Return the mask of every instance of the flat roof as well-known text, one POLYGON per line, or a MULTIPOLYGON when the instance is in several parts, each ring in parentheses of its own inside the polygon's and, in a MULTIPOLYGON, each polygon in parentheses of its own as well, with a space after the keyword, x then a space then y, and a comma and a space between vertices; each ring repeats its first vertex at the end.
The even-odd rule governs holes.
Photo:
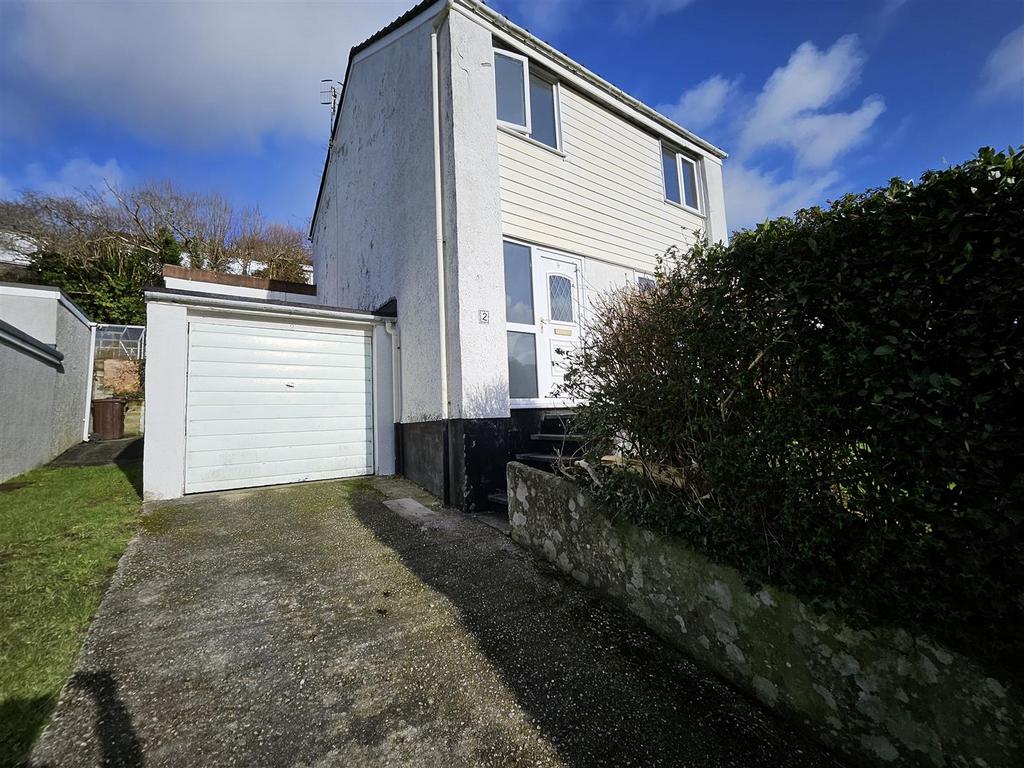
POLYGON ((309 311, 317 311, 363 315, 368 319, 375 318, 393 319, 397 317, 397 310, 391 300, 376 310, 368 310, 326 305, 254 297, 230 295, 153 286, 146 288, 144 293, 147 298, 174 297, 197 299, 212 299, 221 302, 243 304, 261 304, 270 307, 292 308, 309 311))

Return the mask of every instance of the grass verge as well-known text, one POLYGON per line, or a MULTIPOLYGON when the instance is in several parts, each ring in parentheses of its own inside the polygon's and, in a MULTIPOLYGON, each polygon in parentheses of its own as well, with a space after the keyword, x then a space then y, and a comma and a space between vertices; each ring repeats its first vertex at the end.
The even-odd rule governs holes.
POLYGON ((71 671, 78 650, 107 583, 137 523, 140 506, 137 488, 142 465, 113 466, 36 469, 0 485, 0 768, 21 764, 50 714, 63 683, 71 671))

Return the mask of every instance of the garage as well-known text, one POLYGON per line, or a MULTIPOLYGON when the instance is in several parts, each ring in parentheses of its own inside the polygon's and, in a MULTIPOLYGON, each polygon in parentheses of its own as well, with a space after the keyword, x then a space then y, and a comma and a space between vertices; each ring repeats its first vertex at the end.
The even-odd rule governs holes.
POLYGON ((143 463, 143 488, 146 499, 168 499, 190 494, 395 472, 393 367, 397 364, 396 317, 392 314, 326 306, 306 301, 206 292, 212 285, 193 281, 184 288, 155 288, 147 291, 146 440, 143 463))
POLYGON ((313 324, 207 321, 190 321, 186 424, 186 493, 373 474, 373 417, 371 337, 366 329, 334 329, 313 324))

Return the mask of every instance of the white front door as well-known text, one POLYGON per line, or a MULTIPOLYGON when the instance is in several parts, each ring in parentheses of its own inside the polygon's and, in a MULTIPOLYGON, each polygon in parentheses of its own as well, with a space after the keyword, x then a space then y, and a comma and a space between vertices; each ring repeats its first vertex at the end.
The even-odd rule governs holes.
POLYGON ((581 302, 580 297, 580 268, 577 260, 537 248, 534 252, 536 259, 534 270, 534 294, 537 299, 538 320, 537 339, 538 388, 541 399, 562 396, 555 391, 563 382, 567 354, 576 349, 579 343, 581 302))

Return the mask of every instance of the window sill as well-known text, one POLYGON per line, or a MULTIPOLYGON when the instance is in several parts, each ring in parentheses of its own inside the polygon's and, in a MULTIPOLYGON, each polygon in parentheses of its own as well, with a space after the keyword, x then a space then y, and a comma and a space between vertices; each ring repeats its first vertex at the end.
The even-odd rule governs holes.
POLYGON ((697 209, 691 207, 674 201, 667 198, 663 198, 665 203, 679 209, 698 217, 704 219, 706 218, 706 214, 697 209))
POLYGON ((522 140, 529 144, 544 150, 566 160, 567 155, 562 151, 536 140, 520 131, 502 124, 498 124, 498 130, 522 140))

